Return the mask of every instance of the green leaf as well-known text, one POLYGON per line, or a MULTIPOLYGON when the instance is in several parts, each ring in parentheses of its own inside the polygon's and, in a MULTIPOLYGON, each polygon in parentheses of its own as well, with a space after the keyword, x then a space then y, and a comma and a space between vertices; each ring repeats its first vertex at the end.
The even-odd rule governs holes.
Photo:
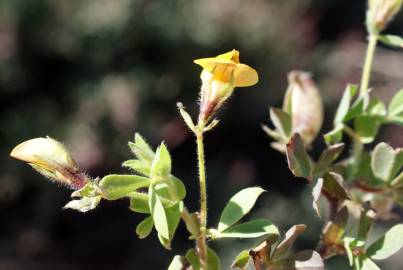
POLYGON ((339 200, 343 200, 350 199, 350 195, 347 188, 345 187, 343 177, 337 173, 329 172, 324 175, 324 181, 323 190, 327 192, 328 194, 334 198, 339 200))
POLYGON ((379 130, 379 126, 380 124, 377 118, 372 116, 366 115, 363 115, 356 117, 354 122, 357 135, 359 136, 362 143, 367 144, 373 142, 379 130))
POLYGON ((214 250, 209 247, 207 247, 208 263, 208 269, 213 270, 217 270, 221 269, 221 266, 220 259, 214 250))
POLYGON ((348 219, 348 210, 346 206, 343 206, 337 213, 334 219, 328 222, 324 228, 323 236, 322 239, 325 245, 329 246, 338 245, 343 245, 343 242, 342 237, 344 234, 348 219))
POLYGON ((149 206, 155 227, 159 234, 166 239, 169 239, 169 229, 168 222, 165 210, 162 204, 158 195, 156 194, 154 185, 150 185, 149 190, 149 206))
POLYGON ((169 239, 167 240, 172 240, 173 237, 180 221, 182 210, 183 212, 183 202, 178 202, 177 204, 171 207, 165 209, 166 213, 167 220, 169 232, 169 239))
POLYGON ((272 224, 269 220, 263 219, 257 219, 233 226, 221 232, 220 231, 214 232, 213 239, 222 238, 255 238, 263 236, 274 235, 279 235, 279 232, 276 226, 272 224))
POLYGON ((156 190, 159 196, 166 199, 171 200, 175 202, 182 200, 186 197, 186 190, 185 186, 181 180, 180 180, 176 177, 172 175, 169 176, 170 182, 161 183, 156 186, 156 190), (171 185, 172 190, 171 191, 168 185, 171 185))
POLYGON ((377 145, 372 153, 371 167, 373 172, 376 177, 386 182, 391 180, 394 165, 396 156, 393 148, 387 144, 382 142, 377 145))
MULTIPOLYGON (((208 264, 207 268, 210 270, 219 270, 221 269, 220 260, 214 250, 209 247, 207 247, 207 264, 208 264)), ((195 249, 189 249, 185 256, 186 258, 192 266, 194 270, 200 270, 200 263, 199 258, 195 249)))
POLYGON ((128 160, 124 162, 123 162, 122 166, 125 167, 129 168, 140 174, 144 175, 145 176, 150 176, 151 170, 150 166, 143 162, 139 160, 131 159, 133 160, 128 160))
POLYGON ((185 257, 192 266, 194 270, 200 270, 200 263, 198 255, 195 249, 191 248, 193 249, 189 249, 186 254, 185 257))
POLYGON ((191 235, 190 237, 194 237, 197 235, 199 235, 200 227, 200 221, 198 216, 197 213, 191 213, 188 215, 183 215, 183 217, 186 227, 188 231, 191 235))
POLYGON ((170 240, 165 238, 159 233, 157 233, 158 238, 161 244, 165 249, 170 250, 171 250, 171 242, 170 240))
POLYGON ((276 129, 283 137, 287 138, 291 135, 292 125, 291 119, 290 115, 280 109, 276 108, 271 108, 270 111, 270 117, 276 129))
POLYGON ((363 152, 361 156, 360 161, 358 165, 358 170, 354 176, 353 174, 350 178, 354 177, 362 182, 367 186, 378 188, 384 186, 384 182, 374 176, 371 166, 372 160, 371 155, 367 152, 363 152))
POLYGON ((391 175, 393 179, 398 173, 402 171, 403 163, 403 148, 397 148, 394 150, 395 156, 395 160, 393 166, 391 175))
POLYGON ((371 259, 380 260, 386 259, 398 251, 403 247, 403 224, 398 224, 393 227, 388 231, 387 231, 385 235, 373 243, 367 248, 366 252, 367 256, 371 258, 371 259))
POLYGON ((240 191, 231 198, 225 207, 221 215, 220 220, 218 226, 218 230, 223 231, 234 224, 238 221, 251 210, 259 196, 265 191, 259 187, 250 187, 240 191))
POLYGON ((186 269, 186 268, 188 264, 183 256, 177 255, 175 255, 168 268, 168 270, 182 270, 186 269))
POLYGON ((148 194, 136 192, 134 192, 130 194, 130 210, 135 212, 148 214, 150 212, 149 203, 148 205, 149 198, 148 194))
POLYGON ((135 175, 107 175, 99 182, 99 186, 101 189, 103 198, 110 200, 114 200, 119 199, 140 188, 148 187, 151 183, 151 179, 135 175))
POLYGON ((374 223, 376 218, 376 214, 374 211, 370 210, 362 210, 361 213, 359 222, 358 235, 357 233, 358 239, 366 240, 373 224, 374 223))
POLYGON ((367 93, 361 96, 359 96, 351 106, 348 112, 345 116, 343 122, 345 123, 355 118, 363 113, 365 106, 365 101, 369 99, 369 96, 368 91, 367 93))
POLYGON ((327 145, 330 145, 338 143, 342 140, 343 134, 343 125, 338 125, 331 131, 325 134, 324 137, 325 141, 327 145))
POLYGON ((367 113, 372 116, 376 117, 381 120, 383 120, 383 119, 386 115, 387 114, 385 105, 379 98, 375 97, 371 98, 367 109, 367 113))
POLYGON ((316 177, 322 176, 325 172, 329 170, 329 168, 333 162, 337 159, 343 150, 344 149, 344 145, 345 144, 341 143, 340 144, 336 144, 331 146, 324 151, 321 155, 314 168, 312 174, 316 177))
POLYGON ((385 44, 390 46, 399 48, 403 48, 403 38, 395 35, 380 35, 378 38, 381 42, 385 44))
POLYGON ((391 116, 396 116, 402 113, 403 113, 403 89, 401 89, 395 94, 389 104, 388 109, 388 115, 391 116))
POLYGON ((287 253, 287 251, 291 248, 295 241, 305 230, 307 226, 303 224, 297 224, 299 225, 295 225, 288 230, 285 235, 285 237, 277 246, 275 250, 273 255, 273 259, 275 260, 280 258, 287 253))
POLYGON ((366 257, 365 256, 362 260, 362 265, 361 270, 381 270, 372 260, 366 257))
POLYGON ((154 178, 162 177, 164 178, 169 177, 169 176, 171 172, 171 158, 167 148, 164 143, 161 143, 156 152, 151 168, 151 177, 154 178))
POLYGON ((136 157, 143 162, 144 162, 149 165, 151 165, 154 158, 154 153, 150 147, 142 137, 137 133, 136 132, 134 142, 129 142, 129 146, 131 150, 136 157))
POLYGON ((311 174, 311 162, 310 158, 307 153, 300 136, 297 132, 292 137, 288 144, 287 143, 287 148, 286 152, 287 156, 288 166, 295 176, 300 177, 309 178, 311 174))
POLYGON ((232 264, 231 268, 239 268, 243 270, 245 269, 248 263, 250 258, 249 251, 247 250, 242 250, 237 256, 232 264))
MULTIPOLYGON (((146 214, 150 213, 149 204, 149 196, 147 193, 135 192, 131 192, 130 195, 130 210, 140 213, 146 213, 146 214)), ((172 196, 170 194, 166 182, 161 184, 157 184, 155 188, 156 192, 165 208, 173 207, 177 202, 171 200, 172 196)), ((176 190, 180 190, 177 194, 181 200, 185 197, 186 191, 184 191, 184 186, 182 187, 183 183, 175 181, 174 186, 180 187, 176 190)))
POLYGON ((346 116, 349 110, 351 101, 353 97, 354 97, 357 91, 357 85, 353 85, 349 84, 346 88, 340 102, 337 110, 336 113, 334 121, 334 126, 336 127, 343 123, 346 116))
POLYGON ((76 200, 73 200, 67 203, 63 208, 66 209, 71 209, 76 210, 83 213, 87 212, 96 208, 100 202, 100 200, 103 198, 100 196, 96 196, 94 197, 84 197, 80 199, 76 200))
POLYGON ((154 224, 151 216, 148 216, 148 217, 138 224, 136 228, 136 232, 139 238, 142 239, 146 238, 151 232, 154 224))

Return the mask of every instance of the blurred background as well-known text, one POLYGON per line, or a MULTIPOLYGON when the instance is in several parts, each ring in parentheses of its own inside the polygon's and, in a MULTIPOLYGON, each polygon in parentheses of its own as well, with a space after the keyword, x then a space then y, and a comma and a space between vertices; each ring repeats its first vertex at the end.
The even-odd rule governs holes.
MULTIPOLYGON (((184 253, 191 245, 185 229, 181 224, 171 252, 161 247, 155 234, 145 240, 139 240, 135 234, 135 227, 144 216, 128 211, 128 201, 102 202, 99 208, 86 214, 60 209, 69 199, 70 191, 44 180, 28 166, 9 157, 9 153, 16 144, 28 139, 47 135, 64 142, 73 153, 79 165, 94 177, 112 173, 127 173, 120 163, 132 157, 126 143, 133 138, 134 132, 140 132, 154 148, 162 139, 167 143, 173 157, 173 172, 189 187, 186 203, 191 210, 196 210, 198 201, 197 173, 194 142, 178 115, 175 102, 182 101, 194 117, 198 114, 197 100, 200 83, 200 68, 192 63, 193 59, 214 56, 235 48, 241 51, 241 61, 257 69, 261 79, 256 86, 237 90, 220 115, 221 123, 206 139, 209 204, 209 224, 215 225, 227 200, 237 191, 247 186, 260 185, 269 191, 258 202, 257 209, 250 215, 269 218, 284 232, 295 223, 305 223, 309 228, 298 241, 298 249, 315 248, 322 224, 311 208, 310 189, 303 180, 294 178, 288 170, 285 157, 269 147, 270 140, 261 130, 261 123, 268 124, 268 106, 280 106, 287 85, 286 74, 293 69, 311 70, 321 90, 326 107, 325 131, 330 129, 336 105, 347 83, 358 83, 365 50, 365 0, 209 0, 197 1, 175 0, 165 1, 135 0, 1 0, 0 6, 0 270, 51 269, 166 269, 173 255, 184 253)), ((374 94, 386 101, 403 85, 403 52, 380 47, 377 52, 371 86, 375 87, 374 94)), ((228 269, 231 260, 238 251, 252 243, 243 241, 225 241, 213 245, 223 259, 224 269, 228 269)), ((378 139, 387 141, 396 146, 403 146, 402 128, 384 127, 378 139)), ((382 269, 402 269, 401 253, 384 262, 382 269)), ((403 35, 403 13, 388 28, 389 33, 403 35)), ((330 260, 328 269, 349 269, 346 259, 337 257, 330 260)), ((401 219, 387 222, 379 222, 374 229, 375 234, 383 231, 401 219)), ((316 158, 324 146, 323 138, 317 138, 313 154, 316 158)))

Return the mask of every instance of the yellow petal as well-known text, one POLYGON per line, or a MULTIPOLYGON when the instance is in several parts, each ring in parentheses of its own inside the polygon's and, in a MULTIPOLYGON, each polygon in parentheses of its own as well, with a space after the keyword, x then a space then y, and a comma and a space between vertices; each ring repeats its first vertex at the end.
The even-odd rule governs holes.
POLYGON ((219 55, 215 58, 222 60, 231 61, 238 64, 239 62, 240 64, 239 57, 239 51, 238 51, 234 49, 232 51, 219 55))
POLYGON ((223 64, 234 65, 239 63, 239 52, 236 50, 232 50, 232 51, 219 55, 215 57, 207 58, 203 58, 195 60, 193 62, 201 66, 211 72, 214 68, 216 65, 223 64))
POLYGON ((205 58, 194 60, 194 64, 195 63, 199 65, 205 69, 210 72, 212 72, 215 67, 220 65, 221 66, 220 68, 221 70, 222 66, 234 66, 234 68, 236 64, 233 62, 228 60, 220 59, 213 57, 215 58, 205 58))
POLYGON ((49 138, 36 138, 24 142, 18 145, 14 148, 10 154, 11 157, 30 163, 36 164, 43 167, 47 169, 53 169, 51 163, 55 162, 55 163, 68 168, 77 168, 76 164, 63 144, 53 139, 49 138))
POLYGON ((251 86, 257 83, 258 81, 258 75, 255 69, 254 69, 247 65, 243 64, 237 64, 235 69, 234 72, 234 86, 237 87, 244 87, 251 86))

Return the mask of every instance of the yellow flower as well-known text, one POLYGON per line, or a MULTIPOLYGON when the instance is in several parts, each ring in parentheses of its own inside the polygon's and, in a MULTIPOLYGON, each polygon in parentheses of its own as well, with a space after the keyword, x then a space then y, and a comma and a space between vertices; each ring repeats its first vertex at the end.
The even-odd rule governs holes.
POLYGON ((67 149, 60 142, 48 137, 46 138, 37 138, 26 141, 16 146, 9 155, 12 157, 26 162, 41 174, 53 180, 55 180, 76 189, 82 187, 88 179, 84 174, 80 172, 79 168, 67 149))
POLYGON ((227 53, 211 58, 205 58, 194 60, 194 62, 203 68, 201 75, 202 84, 201 91, 200 114, 199 119, 206 122, 222 104, 232 93, 235 87, 245 87, 255 85, 258 81, 258 75, 256 70, 245 64, 240 63, 239 58, 239 53, 237 50, 233 50, 227 53))
POLYGON ((205 58, 194 60, 194 64, 195 63, 203 67, 203 71, 211 72, 214 76, 214 79, 227 83, 233 80, 234 87, 245 87, 255 85, 258 81, 258 76, 257 71, 245 64, 241 64, 239 60, 239 51, 235 50, 217 56, 212 58, 205 58))

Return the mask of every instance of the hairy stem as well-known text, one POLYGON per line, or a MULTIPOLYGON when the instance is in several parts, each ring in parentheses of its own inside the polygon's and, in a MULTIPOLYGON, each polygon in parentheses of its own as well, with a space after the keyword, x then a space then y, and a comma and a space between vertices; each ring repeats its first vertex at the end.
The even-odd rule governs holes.
POLYGON ((374 34, 370 34, 369 39, 364 65, 361 81, 360 88, 360 94, 361 96, 365 94, 368 90, 368 88, 371 72, 374 55, 377 43, 378 37, 378 36, 374 34))
POLYGON ((206 181, 205 164, 204 149, 203 136, 204 122, 200 120, 196 132, 195 131, 197 146, 197 152, 199 173, 200 195, 200 210, 199 214, 200 222, 200 234, 197 238, 197 249, 199 254, 201 267, 202 270, 208 270, 207 261, 207 251, 206 238, 207 216, 207 200, 206 181))

